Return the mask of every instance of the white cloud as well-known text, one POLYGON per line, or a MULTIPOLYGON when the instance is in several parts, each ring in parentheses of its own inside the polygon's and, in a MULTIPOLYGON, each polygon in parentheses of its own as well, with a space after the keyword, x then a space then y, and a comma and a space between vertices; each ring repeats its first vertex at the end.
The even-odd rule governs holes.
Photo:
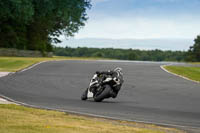
POLYGON ((199 34, 200 25, 197 20, 194 21, 190 19, 184 18, 184 20, 180 20, 176 19, 177 20, 169 19, 155 19, 141 17, 133 18, 128 17, 126 18, 115 18, 105 17, 104 19, 100 20, 89 20, 85 27, 79 31, 79 33, 74 37, 79 38, 111 38, 115 39, 132 38, 139 38, 137 39, 146 38, 193 38, 198 34, 199 34))

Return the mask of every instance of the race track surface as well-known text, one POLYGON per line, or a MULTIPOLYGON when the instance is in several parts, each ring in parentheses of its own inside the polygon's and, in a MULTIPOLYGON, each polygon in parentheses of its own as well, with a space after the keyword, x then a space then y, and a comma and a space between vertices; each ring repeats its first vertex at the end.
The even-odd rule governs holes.
POLYGON ((165 72, 160 67, 161 63, 136 62, 100 61, 54 61, 40 64, 29 70, 23 72, 19 72, 2 78, 0 78, 0 94, 17 101, 44 108, 49 108, 79 112, 105 116, 123 119, 149 122, 193 127, 200 127, 200 84, 189 81, 165 72), (125 81, 119 94, 116 99, 107 99, 100 103, 98 103, 91 101, 81 101, 80 97, 88 85, 91 77, 96 70, 105 70, 113 68, 117 66, 122 67, 123 69, 125 81))

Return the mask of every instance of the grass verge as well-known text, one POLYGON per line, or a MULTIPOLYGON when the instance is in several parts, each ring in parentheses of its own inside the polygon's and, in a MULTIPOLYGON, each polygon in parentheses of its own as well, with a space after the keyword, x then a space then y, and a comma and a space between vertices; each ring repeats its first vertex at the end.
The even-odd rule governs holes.
POLYGON ((181 133, 183 132, 176 129, 175 129, 160 127, 159 127, 152 125, 137 124, 132 122, 116 121, 102 119, 92 118, 87 118, 83 116, 80 116, 72 115, 62 112, 50 111, 32 108, 29 108, 22 106, 7 104, 9 105, 1 105, 0 103, 0 132, 3 133, 65 133, 120 133, 169 133, 167 132, 174 133, 181 133))
POLYGON ((54 56, 56 57, 48 58, 40 57, 36 58, 35 56, 35 58, 29 57, 0 57, 0 72, 14 72, 22 69, 39 62, 43 61, 60 60, 97 60, 101 58, 91 58, 87 57, 89 58, 83 57, 62 57, 54 56))
POLYGON ((165 66, 164 68, 169 71, 176 74, 186 77, 192 80, 199 81, 200 83, 200 67, 196 67, 182 66, 165 66))

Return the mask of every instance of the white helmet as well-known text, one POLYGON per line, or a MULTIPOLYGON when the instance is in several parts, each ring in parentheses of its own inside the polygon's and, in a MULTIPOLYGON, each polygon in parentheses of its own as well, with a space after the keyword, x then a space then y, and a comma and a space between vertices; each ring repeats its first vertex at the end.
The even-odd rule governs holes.
POLYGON ((118 67, 113 70, 122 74, 122 68, 118 67))

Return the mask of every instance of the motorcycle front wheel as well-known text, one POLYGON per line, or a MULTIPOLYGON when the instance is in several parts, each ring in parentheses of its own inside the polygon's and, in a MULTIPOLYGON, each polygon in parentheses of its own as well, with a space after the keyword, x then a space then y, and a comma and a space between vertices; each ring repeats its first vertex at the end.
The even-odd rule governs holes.
POLYGON ((81 97, 81 100, 87 100, 87 97, 88 89, 84 91, 81 97))
POLYGON ((105 87, 103 91, 99 94, 96 94, 94 97, 94 101, 97 102, 101 102, 103 99, 108 98, 110 97, 111 87, 109 85, 105 85, 105 87))

